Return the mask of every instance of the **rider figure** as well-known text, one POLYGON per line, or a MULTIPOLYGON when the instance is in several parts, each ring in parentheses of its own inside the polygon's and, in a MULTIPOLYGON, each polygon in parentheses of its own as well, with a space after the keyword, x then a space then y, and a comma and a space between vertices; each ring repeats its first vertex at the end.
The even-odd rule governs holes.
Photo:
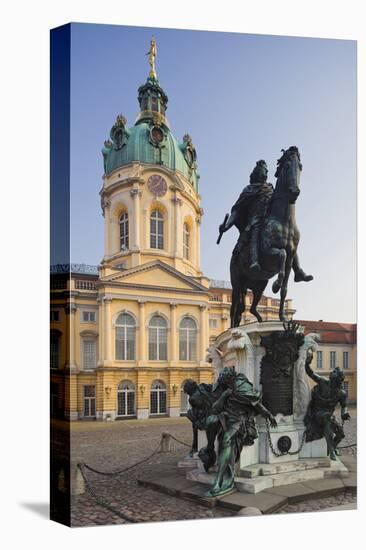
POLYGON ((222 224, 219 229, 221 233, 226 232, 234 225, 239 229, 240 235, 237 243, 232 254, 239 254, 244 246, 249 242, 250 254, 250 269, 258 273, 261 269, 258 259, 259 240, 260 230, 267 213, 269 204, 274 190, 273 186, 267 182, 268 171, 266 162, 263 160, 258 160, 256 165, 250 176, 250 184, 244 188, 238 199, 232 208, 230 216, 226 223, 222 224))

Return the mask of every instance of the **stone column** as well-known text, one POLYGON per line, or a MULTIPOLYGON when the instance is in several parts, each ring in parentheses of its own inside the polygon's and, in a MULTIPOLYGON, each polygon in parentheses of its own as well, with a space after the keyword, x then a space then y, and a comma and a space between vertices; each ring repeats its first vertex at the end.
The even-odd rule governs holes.
POLYGON ((130 194, 133 199, 133 238, 132 249, 136 250, 140 250, 140 204, 141 190, 140 192, 137 186, 130 190, 130 194))
POLYGON ((150 387, 149 378, 147 372, 142 369, 139 369, 137 375, 136 395, 137 405, 137 419, 147 419, 149 416, 150 387))
POLYGON ((102 297, 98 296, 97 300, 98 306, 98 343, 98 367, 103 366, 104 356, 104 314, 103 301, 102 297))
POLYGON ((66 354, 66 367, 70 369, 76 368, 76 359, 75 355, 76 349, 76 336, 75 319, 77 308, 74 303, 70 303, 65 306, 65 312, 67 316, 67 331, 66 354))
POLYGON ((196 244, 195 242, 196 250, 196 266, 199 271, 200 269, 200 230, 201 220, 201 216, 198 216, 196 220, 196 230, 197 234, 196 237, 196 244))
POLYGON ((168 415, 171 417, 180 417, 180 377, 178 371, 170 370, 169 374, 168 395, 168 415))
POLYGON ((209 343, 207 336, 208 332, 207 326, 208 322, 207 307, 205 304, 200 304, 200 327, 199 336, 200 334, 199 343, 199 348, 198 355, 200 363, 206 364, 206 357, 207 353, 206 351, 208 347, 209 343))
POLYGON ((75 323, 75 319, 77 308, 74 303, 69 303, 64 307, 67 318, 66 326, 67 328, 66 337, 66 354, 65 373, 64 400, 65 416, 70 420, 78 420, 77 397, 77 367, 75 354, 76 348, 76 336, 77 338, 75 323))
POLYGON ((182 232, 181 213, 181 209, 182 201, 179 197, 175 196, 172 200, 174 207, 174 218, 175 222, 174 233, 174 257, 182 257, 182 232))
POLYGON ((141 299, 138 301, 139 305, 139 327, 138 350, 137 349, 138 356, 138 365, 145 366, 146 356, 146 337, 145 314, 145 306, 146 300, 141 299))
POLYGON ((111 250, 111 246, 110 237, 111 239, 110 230, 110 226, 111 222, 110 217, 110 211, 111 201, 105 197, 102 197, 102 207, 104 219, 104 257, 106 258, 110 256, 113 252, 111 250))
POLYGON ((104 361, 108 362, 112 361, 111 344, 112 329, 111 314, 111 305, 112 299, 106 296, 103 298, 104 308, 104 361))
POLYGON ((171 301, 170 306, 170 338, 169 347, 170 365, 175 365, 178 360, 177 323, 177 304, 171 301))

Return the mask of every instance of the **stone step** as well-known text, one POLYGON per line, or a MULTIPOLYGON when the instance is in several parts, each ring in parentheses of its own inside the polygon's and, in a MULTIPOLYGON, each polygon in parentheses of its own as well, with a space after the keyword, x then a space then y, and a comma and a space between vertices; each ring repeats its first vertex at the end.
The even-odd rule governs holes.
MULTIPOLYGON (((271 475, 261 475, 251 478, 239 477, 235 479, 235 484, 238 491, 255 494, 265 489, 297 483, 303 483, 308 481, 336 477, 347 477, 349 474, 347 467, 342 462, 321 459, 317 466, 295 470, 282 471, 281 473, 275 473, 271 475)), ((278 465, 283 467, 285 463, 278 465)))
MULTIPOLYGON (((271 466, 273 474, 260 475, 249 477, 239 476, 234 479, 236 489, 240 492, 255 494, 267 489, 280 486, 316 480, 324 479, 332 477, 347 477, 349 474, 347 467, 340 461, 331 461, 328 459, 308 459, 303 462, 308 462, 307 467, 295 469, 293 467, 294 463, 285 463, 274 465, 261 464, 256 466, 271 466), (289 465, 288 471, 284 466, 289 465)), ((186 479, 205 484, 212 485, 215 479, 215 472, 206 473, 200 469, 187 471, 186 479)), ((256 470, 250 470, 255 472, 256 470)))
POLYGON ((252 478, 260 476, 271 476, 282 473, 303 471, 318 468, 325 468, 330 467, 331 462, 329 458, 316 458, 312 459, 300 459, 296 461, 270 464, 265 463, 261 463, 245 467, 240 470, 240 477, 248 478, 252 478))

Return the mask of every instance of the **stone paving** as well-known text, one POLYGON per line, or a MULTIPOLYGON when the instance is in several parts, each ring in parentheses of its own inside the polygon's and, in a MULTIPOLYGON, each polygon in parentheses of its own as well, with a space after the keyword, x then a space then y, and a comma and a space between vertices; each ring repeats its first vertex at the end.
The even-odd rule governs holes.
MULTIPOLYGON (((219 508, 208 508, 198 503, 181 499, 138 485, 137 478, 156 469, 164 471, 164 465, 171 469, 179 459, 187 454, 188 448, 174 441, 171 451, 156 454, 143 463, 116 477, 102 476, 89 471, 84 471, 93 491, 103 502, 112 507, 114 511, 96 503, 95 498, 88 493, 72 497, 72 526, 102 525, 135 522, 147 522, 228 517, 234 514, 231 510, 219 508)), ((85 463, 94 468, 108 472, 128 467, 148 457, 158 448, 163 432, 167 432, 185 442, 190 443, 191 435, 191 425, 186 418, 161 418, 144 421, 129 420, 106 423, 95 423, 82 422, 72 423, 71 432, 72 464, 74 468, 78 462, 85 463)), ((319 510, 345 504, 353 504, 357 498, 351 493, 285 506, 279 513, 292 513, 319 510)), ((356 428, 355 411, 352 411, 354 419, 346 425, 346 439, 341 443, 345 445, 354 442, 356 437, 356 428)), ((351 454, 353 449, 345 449, 343 453, 351 454)))

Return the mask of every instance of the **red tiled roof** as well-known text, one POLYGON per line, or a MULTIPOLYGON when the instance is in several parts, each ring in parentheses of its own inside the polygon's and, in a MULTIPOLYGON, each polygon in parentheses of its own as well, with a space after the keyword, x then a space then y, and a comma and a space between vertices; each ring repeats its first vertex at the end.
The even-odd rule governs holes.
POLYGON ((356 344, 357 340, 357 324, 320 321, 299 320, 298 322, 305 327, 305 334, 312 332, 318 333, 321 337, 321 342, 325 343, 344 344, 356 344))

